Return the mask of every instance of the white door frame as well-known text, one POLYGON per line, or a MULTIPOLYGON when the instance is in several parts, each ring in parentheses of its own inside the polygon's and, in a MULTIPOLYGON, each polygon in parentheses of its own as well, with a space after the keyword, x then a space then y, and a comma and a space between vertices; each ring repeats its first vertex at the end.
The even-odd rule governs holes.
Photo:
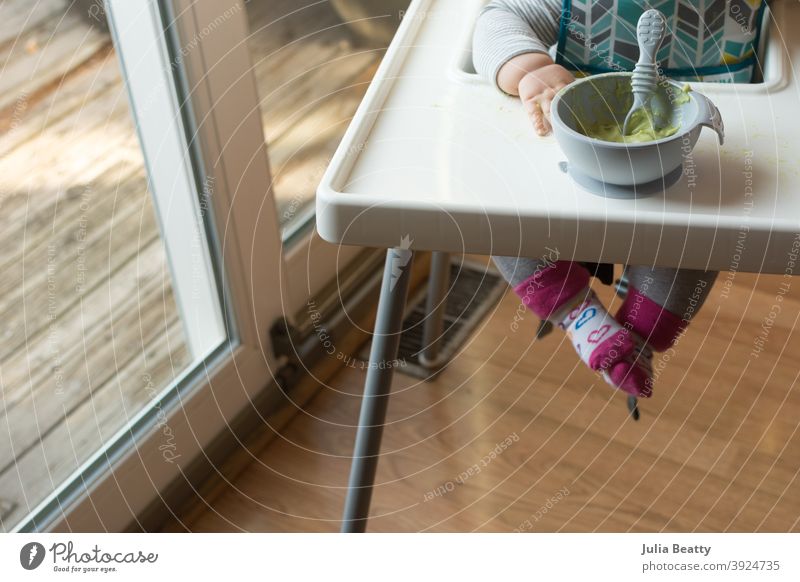
POLYGON ((204 357, 226 337, 220 306, 220 296, 206 238, 205 217, 216 189, 216 180, 193 162, 191 149, 186 142, 189 132, 182 116, 175 113, 179 110, 180 98, 174 80, 175 71, 180 64, 162 46, 164 34, 162 20, 154 3, 148 6, 138 2, 122 2, 111 0, 107 4, 114 21, 110 23, 122 73, 127 86, 131 111, 142 148, 153 202, 170 269, 172 287, 192 360, 204 357), (198 205, 198 185, 201 190, 198 205))
MULTIPOLYGON (((252 89, 255 93, 255 102, 248 100, 246 104, 235 94, 244 77, 252 77, 250 54, 246 47, 249 31, 246 15, 246 0, 173 0, 172 5, 183 42, 178 59, 185 65, 187 73, 195 79, 202 79, 204 84, 193 83, 189 89, 191 102, 197 119, 203 120, 207 111, 215 110, 217 115, 243 116, 235 109, 227 112, 225 107, 252 107, 241 122, 250 124, 249 129, 259 128, 261 149, 244 150, 253 153, 247 159, 241 158, 233 171, 261 173, 265 167, 269 173, 267 152, 261 119, 260 98, 253 78, 252 89), (223 37, 221 33, 230 34, 232 30, 222 27, 230 20, 244 18, 243 36, 238 35, 223 37), (237 53, 236 59, 247 59, 248 69, 226 69, 232 50, 237 53), (196 48, 201 42, 205 48, 201 58, 196 48), (206 92, 202 84, 213 86, 213 92, 206 92), (222 100, 214 103, 213 98, 222 100)), ((279 271, 266 270, 267 284, 274 280, 274 273, 280 272, 281 313, 291 321, 294 316, 307 308, 308 299, 316 296, 336 278, 337 274, 364 250, 360 247, 332 245, 321 239, 314 228, 294 241, 291 247, 285 249, 279 271)), ((265 211, 271 215, 275 199, 270 180, 264 187, 263 205, 270 208, 259 207, 257 213, 250 213, 248 218, 259 220, 258 214, 265 211)), ((222 158, 223 148, 231 149, 234 143, 219 139, 215 147, 206 154, 208 160, 222 158)), ((268 285, 262 289, 276 289, 268 285)), ((276 232, 280 232, 279 217, 278 224, 276 232)), ((269 329, 269 324, 260 329, 269 329)), ((273 221, 270 215, 270 229, 273 221)), ((267 226, 262 222, 259 228, 267 226)))

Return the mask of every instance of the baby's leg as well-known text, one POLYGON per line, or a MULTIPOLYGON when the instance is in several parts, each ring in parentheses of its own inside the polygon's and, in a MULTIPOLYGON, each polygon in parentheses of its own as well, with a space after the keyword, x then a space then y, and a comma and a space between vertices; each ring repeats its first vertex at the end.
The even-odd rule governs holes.
POLYGON ((498 269, 527 307, 542 319, 552 320, 553 315, 566 306, 571 306, 583 299, 588 291, 591 275, 583 266, 575 262, 557 260, 557 253, 554 252, 539 259, 494 256, 493 260, 498 269))
POLYGON ((686 269, 652 268, 645 266, 630 266, 627 270, 629 285, 629 292, 616 316, 617 320, 627 328, 635 332, 657 351, 665 351, 673 345, 691 320, 704 303, 718 274, 718 272, 686 269))
POLYGON ((636 357, 637 339, 608 313, 590 288, 590 274, 580 263, 556 260, 557 256, 552 254, 541 259, 530 259, 511 257, 494 257, 495 264, 525 305, 542 319, 547 319, 565 330, 582 360, 593 370, 601 371, 609 383, 633 395, 648 396, 651 389, 648 383, 651 374, 642 368, 636 357))
POLYGON ((706 299, 718 273, 684 269, 652 268, 645 266, 629 266, 626 271, 629 283, 628 293, 616 316, 617 320, 637 343, 634 353, 626 357, 625 363, 634 365, 628 372, 621 363, 608 371, 611 382, 617 385, 632 374, 640 376, 635 383, 644 383, 646 396, 652 391, 652 349, 663 352, 673 346, 706 299))

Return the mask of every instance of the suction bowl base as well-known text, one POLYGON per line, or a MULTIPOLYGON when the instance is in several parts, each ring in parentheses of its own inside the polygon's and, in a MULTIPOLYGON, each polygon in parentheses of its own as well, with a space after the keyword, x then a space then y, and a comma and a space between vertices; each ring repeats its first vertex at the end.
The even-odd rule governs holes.
POLYGON ((560 162, 559 166, 564 173, 568 173, 575 182, 582 188, 594 194, 608 198, 623 199, 633 199, 647 197, 662 193, 679 182, 683 174, 683 165, 677 168, 663 177, 647 183, 628 186, 606 183, 591 177, 569 166, 568 162, 560 162))

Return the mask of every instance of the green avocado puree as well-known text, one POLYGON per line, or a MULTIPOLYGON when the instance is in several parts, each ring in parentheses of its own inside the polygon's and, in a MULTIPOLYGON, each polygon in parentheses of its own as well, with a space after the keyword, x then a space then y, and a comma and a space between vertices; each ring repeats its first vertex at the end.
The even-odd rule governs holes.
MULTIPOLYGON (((644 108, 634 112, 629 125, 629 135, 622 135, 622 125, 615 120, 610 120, 587 125, 580 123, 578 125, 582 133, 589 137, 604 141, 623 143, 640 143, 654 141, 670 137, 678 131, 679 127, 675 125, 666 125, 658 128, 654 127, 652 116, 644 108)), ((689 85, 685 85, 682 91, 674 93, 672 100, 673 105, 678 105, 686 103, 690 100, 688 93, 691 89, 689 85)))

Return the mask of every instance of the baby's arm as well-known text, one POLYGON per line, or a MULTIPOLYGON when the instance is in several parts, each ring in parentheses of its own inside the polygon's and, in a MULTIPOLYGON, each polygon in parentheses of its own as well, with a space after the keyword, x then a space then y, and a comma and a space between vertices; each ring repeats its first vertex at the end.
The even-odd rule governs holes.
POLYGON ((561 0, 493 0, 484 9, 478 19, 473 41, 474 63, 477 71, 508 94, 520 96, 526 111, 531 117, 537 132, 543 136, 550 131, 549 115, 551 101, 558 90, 574 80, 573 74, 554 62, 548 53, 548 47, 557 42, 562 5, 561 0))

